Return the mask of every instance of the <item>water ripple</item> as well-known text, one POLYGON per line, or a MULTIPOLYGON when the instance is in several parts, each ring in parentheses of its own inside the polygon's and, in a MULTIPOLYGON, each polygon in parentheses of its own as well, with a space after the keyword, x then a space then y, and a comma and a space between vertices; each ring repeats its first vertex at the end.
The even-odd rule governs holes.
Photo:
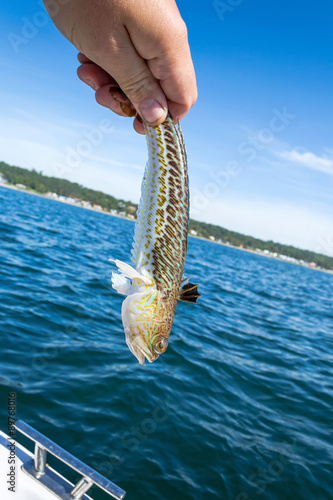
MULTIPOLYGON (((333 331, 332 296, 332 276, 190 237, 186 274, 201 285, 200 306, 179 303, 167 353, 155 363, 139 366, 126 346, 120 315, 122 299, 110 286, 111 257, 128 261, 134 229, 133 223, 0 187, 0 267, 2 275, 0 294, 0 317, 2 337, 0 389, 5 401, 8 390, 17 390, 18 415, 126 489, 129 499, 214 499, 251 500, 258 497, 275 500, 332 498, 331 466, 333 457, 331 408, 333 403, 332 363, 333 331)), ((0 411, 6 417, 3 404, 0 411)))

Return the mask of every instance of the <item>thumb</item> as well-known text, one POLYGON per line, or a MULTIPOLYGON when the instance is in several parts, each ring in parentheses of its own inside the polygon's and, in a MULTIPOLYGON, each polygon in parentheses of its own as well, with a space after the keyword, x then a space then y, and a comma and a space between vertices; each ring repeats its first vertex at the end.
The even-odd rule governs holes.
POLYGON ((163 91, 158 82, 151 72, 147 64, 139 55, 135 49, 128 35, 126 34, 128 38, 120 50, 114 50, 109 52, 107 57, 98 62, 117 82, 122 91, 124 92, 138 113, 148 124, 156 126, 162 123, 165 119, 167 115, 167 100, 163 91))

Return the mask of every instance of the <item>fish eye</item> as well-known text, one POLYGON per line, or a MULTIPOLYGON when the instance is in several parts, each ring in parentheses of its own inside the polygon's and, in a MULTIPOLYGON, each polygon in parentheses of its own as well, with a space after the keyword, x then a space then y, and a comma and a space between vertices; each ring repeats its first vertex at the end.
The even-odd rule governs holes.
POLYGON ((161 336, 159 337, 158 337, 154 343, 153 348, 155 353, 158 354, 165 352, 168 346, 168 340, 165 338, 161 336))

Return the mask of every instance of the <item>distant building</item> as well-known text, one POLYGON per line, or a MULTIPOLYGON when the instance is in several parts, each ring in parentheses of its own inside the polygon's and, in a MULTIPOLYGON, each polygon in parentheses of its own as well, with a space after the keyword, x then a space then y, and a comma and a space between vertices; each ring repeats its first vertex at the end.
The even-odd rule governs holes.
POLYGON ((94 204, 93 203, 93 208, 96 210, 102 210, 102 207, 100 205, 94 204))
POLYGON ((309 267, 314 268, 318 267, 317 266, 315 262, 310 262, 309 265, 309 267))
POLYGON ((16 187, 20 189, 26 189, 26 185, 19 183, 15 185, 17 186, 16 187))
POLYGON ((209 236, 209 238, 211 241, 215 241, 215 237, 213 236, 209 236))
POLYGON ((7 184, 8 182, 8 181, 0 172, 0 183, 3 184, 7 184))
POLYGON ((58 199, 58 194, 54 192, 48 192, 47 191, 46 196, 54 199, 58 199))
POLYGON ((196 231, 192 229, 191 228, 190 233, 191 235, 196 236, 197 236, 198 232, 197 234, 197 231, 196 231))

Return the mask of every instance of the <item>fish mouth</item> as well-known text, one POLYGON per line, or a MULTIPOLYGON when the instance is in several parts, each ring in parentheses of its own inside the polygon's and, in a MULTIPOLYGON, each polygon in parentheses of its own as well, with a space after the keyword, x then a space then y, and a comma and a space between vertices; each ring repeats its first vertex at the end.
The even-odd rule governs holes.
POLYGON ((138 360, 140 364, 144 364, 146 358, 150 363, 154 361, 158 358, 158 355, 154 354, 151 352, 146 344, 140 336, 138 336, 134 338, 132 342, 127 341, 127 344, 132 353, 138 360))

